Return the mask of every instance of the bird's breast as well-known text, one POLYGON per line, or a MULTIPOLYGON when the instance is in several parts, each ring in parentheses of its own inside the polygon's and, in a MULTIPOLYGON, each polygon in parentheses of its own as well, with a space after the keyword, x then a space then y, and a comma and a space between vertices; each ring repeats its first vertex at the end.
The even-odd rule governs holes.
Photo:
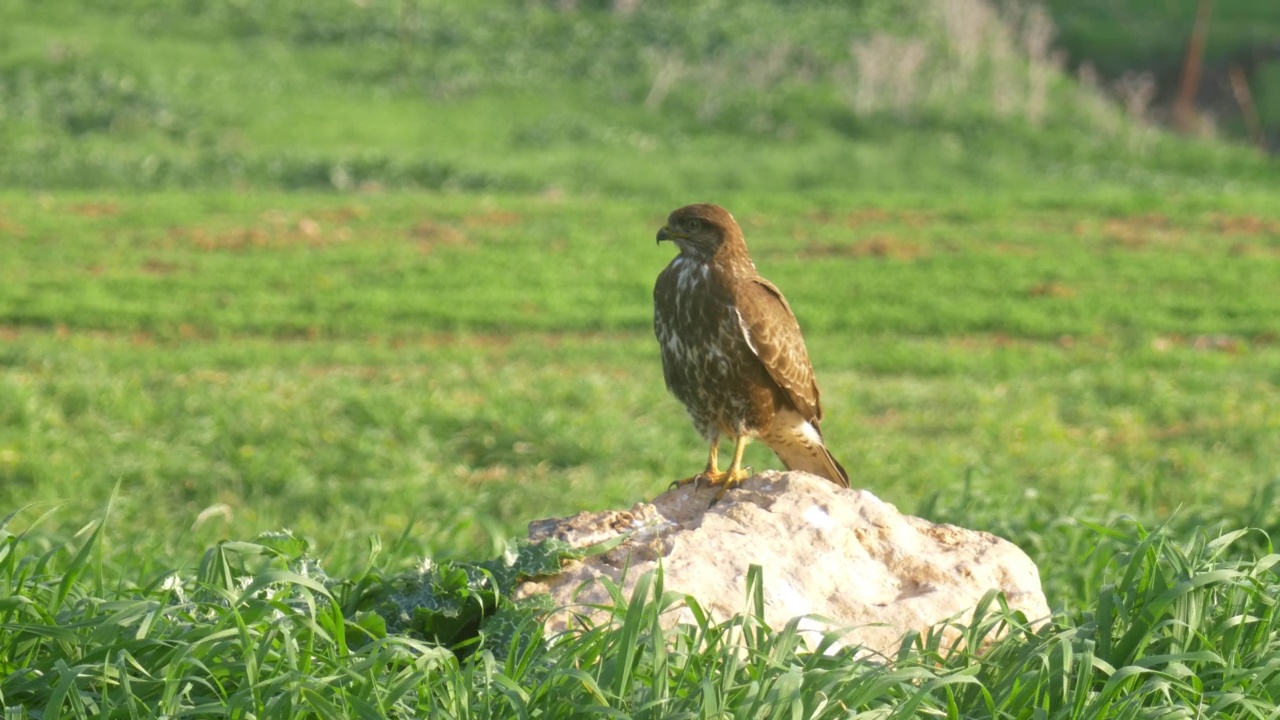
POLYGON ((655 333, 662 349, 664 363, 669 370, 695 373, 701 383, 713 382, 718 378, 732 374, 734 365, 741 361, 741 353, 749 349, 741 328, 740 316, 723 290, 714 286, 716 279, 708 264, 677 257, 671 264, 660 280, 655 293, 655 333))

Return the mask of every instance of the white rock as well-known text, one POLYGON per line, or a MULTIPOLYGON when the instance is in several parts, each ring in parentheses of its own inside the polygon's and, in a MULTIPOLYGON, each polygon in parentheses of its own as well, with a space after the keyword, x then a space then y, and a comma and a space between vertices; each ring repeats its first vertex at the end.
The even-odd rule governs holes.
MULTIPOLYGON (((817 614, 831 623, 804 620, 805 629, 853 627, 842 643, 893 654, 906 631, 920 630, 957 616, 964 620, 986 592, 1002 590, 1010 606, 1036 622, 1050 615, 1035 565, 1017 546, 993 535, 903 515, 895 507, 862 490, 845 489, 809 474, 767 472, 748 479, 713 505, 714 489, 682 487, 625 511, 604 511, 530 523, 530 538, 557 537, 581 548, 629 533, 631 537, 611 551, 568 565, 560 575, 521 584, 516 595, 550 592, 556 605, 590 616, 583 604, 608 604, 609 596, 598 583, 583 584, 603 575, 622 583, 628 594, 640 575, 662 564, 666 589, 693 596, 719 621, 744 611, 748 567, 762 565, 766 622, 777 630, 795 617, 817 614)), ((562 611, 548 616, 547 627, 552 633, 567 630, 574 621, 572 612, 562 611)), ((691 619, 687 611, 663 616, 668 626, 691 619)))

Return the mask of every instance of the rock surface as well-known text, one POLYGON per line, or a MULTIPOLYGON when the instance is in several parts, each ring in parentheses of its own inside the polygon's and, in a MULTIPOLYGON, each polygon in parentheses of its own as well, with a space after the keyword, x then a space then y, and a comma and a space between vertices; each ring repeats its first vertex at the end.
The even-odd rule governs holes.
MULTIPOLYGON (((692 595, 720 622, 746 609, 746 575, 752 563, 763 567, 766 622, 777 630, 797 616, 816 614, 829 619, 830 626, 816 620, 804 620, 803 629, 855 626, 842 643, 885 653, 894 652, 903 634, 959 615, 963 620, 989 589, 1003 590, 1010 606, 1034 621, 1049 615, 1036 566, 1017 546, 993 535, 906 516, 867 491, 842 488, 806 473, 766 472, 751 478, 713 505, 715 489, 682 487, 624 511, 604 511, 530 523, 531 540, 554 536, 581 548, 629 533, 629 539, 610 551, 567 566, 560 575, 523 583, 516 596, 550 592, 556 605, 584 613, 583 604, 608 604, 608 595, 598 583, 582 584, 603 575, 620 582, 626 569, 624 588, 629 592, 640 575, 662 564, 666 590, 692 595)), ((547 618, 548 631, 557 632, 569 628, 573 616, 564 610, 547 618)), ((663 617, 668 627, 692 619, 687 609, 663 617)))

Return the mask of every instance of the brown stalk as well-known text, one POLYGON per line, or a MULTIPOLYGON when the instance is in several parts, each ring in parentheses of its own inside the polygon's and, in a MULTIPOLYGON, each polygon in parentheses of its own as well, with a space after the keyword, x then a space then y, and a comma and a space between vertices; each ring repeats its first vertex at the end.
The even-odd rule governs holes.
POLYGON ((1204 46, 1213 0, 1198 0, 1196 14, 1184 64, 1178 93, 1173 110, 1173 119, 1175 127, 1183 133, 1189 133, 1195 130, 1196 123, 1195 100, 1199 85, 1203 61, 1204 46))

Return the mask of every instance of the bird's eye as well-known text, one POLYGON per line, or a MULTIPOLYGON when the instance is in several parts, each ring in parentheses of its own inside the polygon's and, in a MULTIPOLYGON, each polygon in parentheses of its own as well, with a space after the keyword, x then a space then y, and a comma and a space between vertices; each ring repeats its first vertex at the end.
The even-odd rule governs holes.
POLYGON ((694 218, 685 219, 684 226, 686 231, 691 233, 700 231, 702 227, 701 220, 694 218))

